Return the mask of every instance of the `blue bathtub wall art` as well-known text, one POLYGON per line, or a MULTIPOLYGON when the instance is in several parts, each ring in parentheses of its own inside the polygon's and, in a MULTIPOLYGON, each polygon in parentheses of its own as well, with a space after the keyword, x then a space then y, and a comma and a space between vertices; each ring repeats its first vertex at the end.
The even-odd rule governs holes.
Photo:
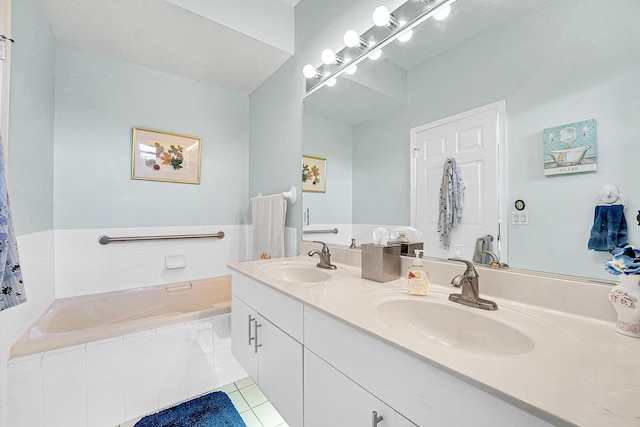
POLYGON ((597 171, 597 128, 595 119, 582 121, 544 129, 544 169, 545 175, 555 175, 597 171))

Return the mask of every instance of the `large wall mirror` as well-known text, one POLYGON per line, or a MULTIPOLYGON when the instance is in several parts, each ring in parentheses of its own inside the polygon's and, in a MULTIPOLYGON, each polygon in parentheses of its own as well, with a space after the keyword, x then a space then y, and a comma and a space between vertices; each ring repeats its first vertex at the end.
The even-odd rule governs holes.
POLYGON ((322 240, 349 246, 352 237, 358 237, 358 244, 369 241, 372 227, 410 225, 410 129, 505 99, 507 127, 507 188, 501 199, 510 215, 517 200, 524 200, 529 224, 513 224, 510 217, 500 219, 508 231, 508 252, 502 255, 511 267, 602 280, 615 280, 602 268, 610 253, 586 248, 601 188, 613 183, 625 198, 629 242, 640 246, 640 228, 636 219, 640 205, 640 194, 637 189, 640 140, 640 28, 635 21, 640 14, 640 3, 636 0, 576 0, 482 1, 458 0, 446 21, 428 21, 416 29, 409 43, 394 42, 383 53, 382 59, 361 63, 356 74, 339 78, 336 86, 322 88, 304 99, 303 154, 327 159, 327 184, 325 193, 303 193, 304 230, 339 228, 338 234, 303 234, 304 240, 322 240), (595 118, 597 126, 597 171, 554 175, 544 175, 544 129, 595 118))

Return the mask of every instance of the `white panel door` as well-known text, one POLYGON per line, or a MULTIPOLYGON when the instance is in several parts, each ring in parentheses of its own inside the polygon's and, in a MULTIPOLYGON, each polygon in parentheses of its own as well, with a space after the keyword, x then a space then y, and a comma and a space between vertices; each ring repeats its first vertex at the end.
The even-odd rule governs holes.
POLYGON ((500 145, 504 146, 504 102, 500 102, 442 120, 411 129, 411 139, 413 156, 412 189, 412 225, 424 233, 425 255, 445 258, 454 257, 472 258, 476 239, 489 234, 494 236, 494 251, 500 255, 499 243, 501 210, 500 205, 500 194, 504 186, 500 181, 500 169, 501 161, 500 145), (440 244, 440 235, 437 230, 439 214, 439 201, 444 165, 447 157, 454 157, 459 166, 465 186, 462 222, 450 230, 451 242, 449 249, 443 249, 440 244))

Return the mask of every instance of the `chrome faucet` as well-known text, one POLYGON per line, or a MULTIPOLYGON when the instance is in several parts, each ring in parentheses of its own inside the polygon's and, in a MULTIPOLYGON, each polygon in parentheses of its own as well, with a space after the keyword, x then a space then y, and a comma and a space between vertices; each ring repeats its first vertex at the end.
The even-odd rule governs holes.
POLYGON ((448 300, 472 307, 488 310, 497 310, 498 308, 496 303, 479 297, 478 274, 473 264, 469 261, 459 258, 449 258, 449 260, 466 263, 467 268, 463 274, 455 276, 451 283, 455 287, 461 287, 461 294, 450 294, 448 300))
POLYGON ((335 265, 331 264, 330 257, 331 255, 328 246, 324 242, 318 241, 314 241, 314 243, 318 243, 322 244, 322 250, 314 249, 308 252, 308 256, 319 255, 321 261, 317 265, 317 267, 327 269, 331 269, 333 270, 337 268, 335 265))
POLYGON ((498 257, 495 253, 491 251, 485 250, 484 253, 490 256, 492 260, 490 264, 489 265, 490 267, 495 269, 504 268, 509 268, 508 264, 501 262, 498 257))

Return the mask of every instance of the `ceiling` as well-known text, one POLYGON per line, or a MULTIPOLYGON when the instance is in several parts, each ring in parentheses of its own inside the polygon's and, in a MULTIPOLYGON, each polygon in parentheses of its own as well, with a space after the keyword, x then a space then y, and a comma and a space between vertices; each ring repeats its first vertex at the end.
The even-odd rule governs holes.
MULTIPOLYGON (((293 53, 293 49, 282 48, 260 38, 219 22, 216 18, 193 12, 170 1, 162 0, 41 0, 42 4, 55 36, 58 41, 69 45, 188 78, 250 94, 281 66, 293 53)), ((293 46, 293 9, 299 0, 271 0, 270 4, 276 6, 277 13, 283 12, 291 22, 290 41, 293 46)), ((233 2, 218 0, 214 8, 210 3, 207 7, 213 10, 227 5, 230 10, 241 6, 233 2)), ((270 23, 260 22, 264 26, 270 23)))

